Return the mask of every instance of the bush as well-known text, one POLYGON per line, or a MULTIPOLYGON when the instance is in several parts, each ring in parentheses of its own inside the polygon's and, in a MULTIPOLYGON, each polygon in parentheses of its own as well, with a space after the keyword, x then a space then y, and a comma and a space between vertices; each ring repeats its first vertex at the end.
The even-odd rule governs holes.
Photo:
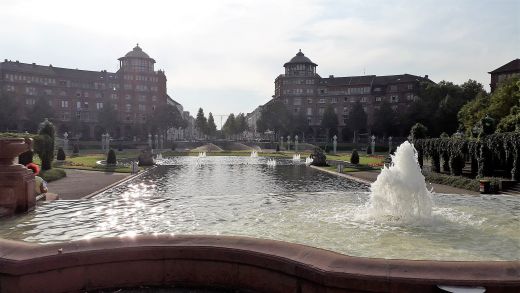
POLYGON ((59 169, 55 168, 54 169, 43 171, 40 174, 41 178, 48 182, 54 181, 60 179, 64 177, 66 177, 66 173, 63 169, 59 169))
POLYGON ((424 125, 420 123, 415 123, 417 124, 413 125, 410 131, 410 135, 409 136, 412 141, 414 141, 417 139, 423 139, 427 137, 428 128, 424 126, 424 125))
POLYGON ((279 152, 280 150, 280 146, 278 143, 276 146, 276 152, 279 152))
POLYGON ((107 156, 106 163, 108 165, 116 165, 116 155, 113 149, 110 149, 107 156))
POLYGON ((368 154, 366 155, 371 155, 372 154, 371 147, 372 146, 368 146, 367 149, 366 153, 368 154))
POLYGON ((39 126, 38 137, 35 141, 35 149, 39 156, 41 160, 41 164, 42 170, 49 170, 52 166, 52 162, 54 158, 54 150, 55 130, 54 126, 47 118, 39 126))
POLYGON ((73 147, 73 154, 74 156, 78 156, 79 154, 79 146, 78 144, 74 144, 73 147))
POLYGON ((479 191, 480 185, 478 180, 466 178, 461 176, 454 176, 438 173, 430 172, 426 172, 425 177, 426 181, 433 183, 441 184, 450 186, 463 189, 474 191, 479 191))
POLYGON ((328 166, 327 162, 326 161, 326 156, 321 148, 315 148, 313 152, 310 156, 313 160, 311 164, 311 165, 318 166, 328 166))
POLYGON ((357 151, 358 150, 353 150, 352 155, 351 153, 350 163, 355 164, 359 164, 359 155, 357 151))
POLYGON ((175 150, 177 146, 175 142, 172 142, 171 146, 171 150, 174 151, 175 151, 175 150))
POLYGON ((64 161, 66 158, 65 152, 64 152, 63 148, 60 147, 58 150, 57 154, 57 158, 55 158, 59 161, 64 161))

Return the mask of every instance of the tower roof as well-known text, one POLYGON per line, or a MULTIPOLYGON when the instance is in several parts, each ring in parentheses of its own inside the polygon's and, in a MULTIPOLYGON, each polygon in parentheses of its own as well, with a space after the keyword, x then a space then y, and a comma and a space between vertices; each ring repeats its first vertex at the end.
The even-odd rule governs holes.
POLYGON ((318 65, 313 62, 301 52, 301 48, 296 55, 296 56, 291 59, 290 61, 284 64, 284 67, 289 64, 311 64, 315 66, 317 66, 318 65))
POLYGON ((137 58, 144 58, 148 59, 150 58, 148 54, 143 51, 139 46, 139 44, 137 44, 133 49, 133 50, 128 52, 124 57, 137 58))

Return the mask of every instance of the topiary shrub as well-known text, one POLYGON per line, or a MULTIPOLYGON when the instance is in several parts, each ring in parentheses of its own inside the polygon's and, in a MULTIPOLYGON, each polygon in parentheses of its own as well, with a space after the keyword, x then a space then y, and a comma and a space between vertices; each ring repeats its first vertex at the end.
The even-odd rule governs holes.
POLYGON ((280 150, 280 146, 278 143, 276 146, 276 152, 279 152, 280 150))
POLYGON ((175 151, 175 150, 177 146, 175 142, 172 142, 171 146, 171 150, 174 151, 175 151))
POLYGON ((427 137, 428 128, 424 126, 424 125, 420 123, 417 123, 411 127, 409 138, 410 138, 412 142, 418 139, 423 139, 427 137))
POLYGON ((116 155, 114 150, 112 149, 110 149, 108 153, 106 161, 107 165, 116 165, 116 155))
POLYGON ((59 161, 64 161, 66 158, 65 152, 64 151, 62 147, 61 146, 58 150, 56 159, 59 161))
POLYGON ((311 165, 318 166, 328 166, 328 165, 326 161, 326 156, 322 149, 320 148, 315 148, 313 152, 310 156, 313 160, 311 164, 311 165))
POLYGON ((54 158, 54 150, 55 130, 54 125, 46 118, 39 126, 38 137, 35 141, 35 149, 37 153, 41 160, 41 166, 42 170, 49 170, 52 166, 52 162, 54 158))
POLYGON ((79 146, 77 143, 73 145, 73 156, 78 156, 79 154, 79 146))
POLYGON ((366 153, 368 154, 366 155, 371 155, 372 154, 371 147, 372 146, 368 146, 367 149, 366 153))
POLYGON ((355 164, 359 164, 359 155, 357 151, 357 150, 354 149, 351 155, 350 162, 350 163, 355 164))

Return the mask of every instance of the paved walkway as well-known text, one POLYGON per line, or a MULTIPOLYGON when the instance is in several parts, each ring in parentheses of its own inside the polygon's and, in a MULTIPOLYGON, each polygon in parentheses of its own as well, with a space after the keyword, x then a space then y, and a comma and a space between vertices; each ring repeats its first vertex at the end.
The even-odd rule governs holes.
POLYGON ((94 171, 79 170, 69 169, 65 169, 67 176, 61 179, 48 183, 49 192, 58 194, 60 199, 78 199, 83 197, 108 186, 129 176, 129 173, 110 173, 94 171))

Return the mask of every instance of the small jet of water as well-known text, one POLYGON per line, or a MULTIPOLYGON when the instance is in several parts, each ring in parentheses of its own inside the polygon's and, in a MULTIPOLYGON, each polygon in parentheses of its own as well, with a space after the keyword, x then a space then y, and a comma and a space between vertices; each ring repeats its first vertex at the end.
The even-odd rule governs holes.
POLYGON ((301 155, 299 154, 294 154, 292 159, 294 160, 292 161, 300 161, 301 159, 301 155))
POLYGON ((276 160, 275 160, 271 158, 272 159, 268 159, 267 164, 267 166, 271 167, 275 167, 277 163, 276 164, 276 160))
POLYGON ((203 158, 206 157, 206 152, 199 152, 198 156, 199 158, 203 158))
POLYGON ((257 151, 253 150, 250 156, 252 158, 257 158, 258 156, 258 155, 257 151))
POLYGON ((309 157, 307 157, 305 161, 306 166, 307 165, 310 165, 313 161, 313 159, 309 157))

